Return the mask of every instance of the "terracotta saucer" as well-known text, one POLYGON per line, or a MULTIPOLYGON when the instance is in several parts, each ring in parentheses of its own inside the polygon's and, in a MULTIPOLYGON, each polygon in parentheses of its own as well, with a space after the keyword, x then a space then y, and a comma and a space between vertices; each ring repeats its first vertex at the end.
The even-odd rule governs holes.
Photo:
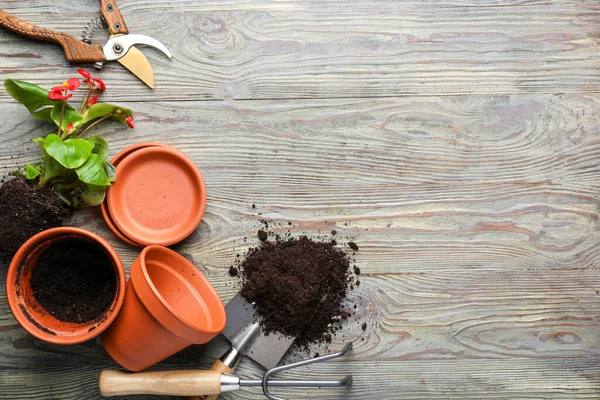
POLYGON ((181 241, 195 230, 203 216, 206 204, 206 192, 203 178, 195 165, 185 154, 174 148, 159 146, 153 146, 136 150, 122 159, 116 168, 117 180, 107 191, 107 204, 109 213, 117 228, 131 240, 144 245, 158 245, 167 246, 181 241))
POLYGON ((118 153, 111 159, 111 163, 115 166, 127 156, 137 150, 148 147, 159 146, 173 148, 173 147, 167 144, 155 142, 141 142, 132 145, 124 149, 118 153))
MULTIPOLYGON (((110 215, 105 201, 100 204, 100 210, 104 220, 109 229, 120 239, 130 245, 137 247, 144 247, 144 246, 131 240, 120 231, 114 223, 110 215)), ((124 149, 113 157, 111 160, 111 165, 117 166, 123 158, 137 150, 148 147, 156 146, 171 147, 171 146, 165 144, 152 142, 141 142, 128 147, 124 149)))

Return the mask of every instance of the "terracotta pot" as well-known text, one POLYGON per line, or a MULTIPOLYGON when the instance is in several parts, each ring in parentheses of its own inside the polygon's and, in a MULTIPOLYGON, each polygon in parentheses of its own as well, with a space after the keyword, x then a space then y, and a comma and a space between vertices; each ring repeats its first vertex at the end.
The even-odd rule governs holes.
POLYGON ((100 210, 104 220, 106 224, 116 237, 128 244, 132 246, 141 248, 145 246, 133 241, 123 234, 117 227, 114 223, 112 219, 104 202, 100 206, 100 210))
POLYGON ((116 168, 117 180, 107 191, 107 204, 110 215, 117 228, 131 240, 140 244, 168 246, 181 241, 193 232, 199 224, 204 213, 206 205, 206 191, 203 179, 197 167, 185 154, 174 148, 158 146, 139 149, 122 159, 116 168))
POLYGON ((76 344, 89 340, 103 332, 115 319, 124 301, 126 280, 124 268, 118 255, 111 245, 102 238, 95 234, 78 228, 68 227, 60 227, 47 230, 36 234, 23 244, 14 256, 8 269, 6 289, 7 297, 10 308, 17 321, 29 333, 39 339, 56 344, 76 344), (116 291, 115 296, 108 310, 98 317, 91 321, 82 323, 66 322, 59 320, 45 311, 34 297, 30 284, 31 275, 43 251, 51 245, 59 242, 66 241, 71 239, 80 239, 92 242, 103 249, 112 262, 116 276, 116 291))
MULTIPOLYGON (((109 229, 120 239, 131 246, 140 247, 145 247, 142 245, 133 241, 123 234, 114 223, 107 207, 106 200, 100 204, 100 210, 104 220, 109 229)), ((137 143, 126 148, 114 156, 111 160, 111 164, 116 167, 124 158, 135 151, 143 148, 156 146, 171 147, 171 146, 165 144, 153 142, 143 142, 141 143, 137 143)))
POLYGON ((170 249, 159 246, 148 246, 132 264, 123 308, 110 328, 105 331, 101 338, 107 352, 122 366, 132 371, 140 371, 153 365, 193 344, 202 344, 209 341, 223 330, 226 320, 225 310, 218 295, 212 286, 193 264, 184 257, 170 249))

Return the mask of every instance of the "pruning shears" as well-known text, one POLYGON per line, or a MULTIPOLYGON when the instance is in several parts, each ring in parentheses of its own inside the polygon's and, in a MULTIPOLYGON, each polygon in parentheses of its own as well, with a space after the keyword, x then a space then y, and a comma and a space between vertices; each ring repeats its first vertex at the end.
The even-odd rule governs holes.
POLYGON ((115 0, 100 0, 100 9, 102 16, 102 21, 106 26, 111 35, 104 44, 93 44, 89 38, 79 39, 67 33, 55 31, 33 25, 22 20, 0 9, 0 25, 19 34, 35 39, 55 42, 62 46, 67 60, 72 63, 93 63, 98 69, 107 61, 117 61, 134 74, 148 86, 154 89, 154 77, 151 66, 145 56, 134 45, 145 45, 150 46, 164 53, 168 57, 172 59, 172 55, 164 45, 154 38, 143 35, 129 33, 115 0))

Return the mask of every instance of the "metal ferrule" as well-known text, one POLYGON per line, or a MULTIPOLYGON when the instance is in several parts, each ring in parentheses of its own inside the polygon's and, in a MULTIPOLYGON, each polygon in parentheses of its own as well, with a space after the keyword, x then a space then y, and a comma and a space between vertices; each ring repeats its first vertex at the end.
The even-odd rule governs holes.
POLYGON ((235 369, 241 357, 241 353, 237 350, 235 348, 231 347, 229 350, 220 357, 220 361, 221 361, 228 367, 232 369, 235 369))
POLYGON ((221 374, 221 393, 237 390, 240 388, 240 378, 236 376, 227 374, 221 374))

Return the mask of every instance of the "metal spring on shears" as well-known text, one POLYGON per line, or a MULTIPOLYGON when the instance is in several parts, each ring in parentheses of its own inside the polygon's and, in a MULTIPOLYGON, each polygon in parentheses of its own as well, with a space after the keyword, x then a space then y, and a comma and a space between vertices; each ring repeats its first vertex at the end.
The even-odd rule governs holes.
POLYGON ((82 41, 88 44, 92 44, 93 34, 100 29, 106 27, 107 25, 103 17, 101 16, 96 16, 87 24, 82 32, 82 41))

